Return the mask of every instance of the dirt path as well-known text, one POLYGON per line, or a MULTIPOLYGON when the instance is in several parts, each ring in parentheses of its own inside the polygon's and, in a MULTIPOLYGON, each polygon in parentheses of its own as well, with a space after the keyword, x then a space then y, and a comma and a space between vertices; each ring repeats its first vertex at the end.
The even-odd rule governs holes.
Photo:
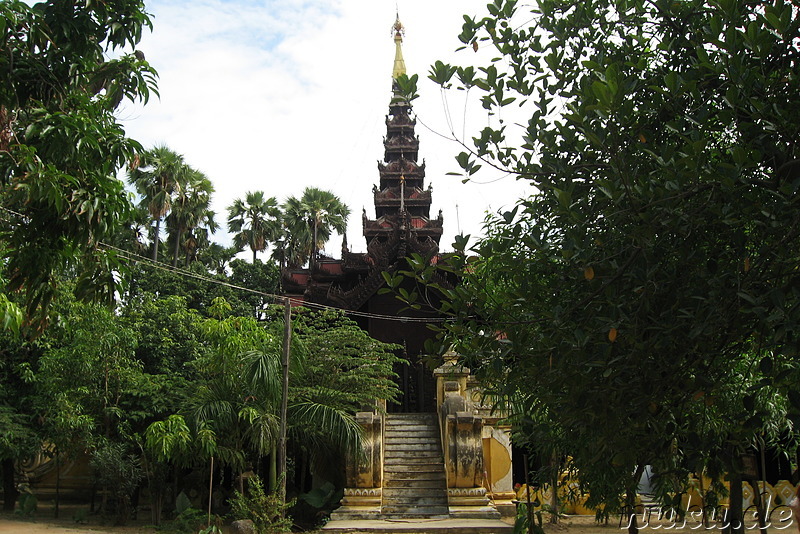
POLYGON ((55 520, 50 510, 40 510, 31 518, 25 518, 9 513, 0 513, 0 534, 130 534, 154 534, 158 532, 155 528, 142 524, 120 527, 114 527, 104 524, 102 519, 98 517, 91 517, 87 523, 81 524, 75 522, 69 513, 62 514, 64 518, 55 520))
POLYGON ((152 534, 157 532, 154 528, 138 527, 109 527, 73 524, 72 526, 61 523, 0 518, 0 534, 111 534, 152 534))

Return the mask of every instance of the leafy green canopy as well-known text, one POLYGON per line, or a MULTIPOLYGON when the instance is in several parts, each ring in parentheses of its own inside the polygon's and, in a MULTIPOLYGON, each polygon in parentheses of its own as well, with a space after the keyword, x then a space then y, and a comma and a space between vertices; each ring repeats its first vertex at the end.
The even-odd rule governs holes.
MULTIPOLYGON (((279 410, 282 392, 281 369, 283 328, 281 307, 272 307, 267 321, 262 323, 252 317, 230 316, 231 306, 223 299, 217 297, 209 308, 210 317, 202 320, 199 327, 205 351, 198 351, 196 359, 188 364, 196 371, 193 394, 175 409, 180 413, 152 424, 145 433, 148 449, 160 461, 190 462, 198 456, 216 456, 240 472, 274 449, 279 436, 279 410)), ((312 312, 301 309, 294 312, 287 420, 289 435, 308 454, 319 469, 333 465, 360 444, 361 434, 353 415, 357 410, 374 408, 375 399, 393 399, 398 393, 392 380, 396 346, 373 340, 354 323, 337 312, 312 312)))
MULTIPOLYGON (((800 55, 800 14, 796 6, 785 2, 604 0, 573 2, 542 0, 524 7, 513 0, 496 0, 488 5, 489 15, 479 20, 466 17, 460 40, 475 49, 490 47, 497 57, 479 68, 434 64, 429 77, 441 84, 478 93, 494 124, 480 131, 457 158, 467 178, 486 165, 508 170, 531 184, 536 192, 509 212, 490 217, 473 263, 462 257, 464 285, 450 293, 452 309, 462 320, 450 329, 448 339, 496 392, 523 399, 521 417, 543 416, 552 428, 539 432, 565 446, 601 498, 630 487, 635 466, 670 458, 725 452, 729 460, 750 438, 768 428, 773 438, 787 428, 785 394, 797 401, 796 375, 800 318, 800 162, 800 95, 797 91, 800 55), (718 427, 713 444, 698 434, 712 423, 718 427)), ((401 82, 413 94, 413 79, 401 82)))
POLYGON ((83 1, 48 0, 31 6, 16 0, 0 3, 0 127, 0 187, 2 191, 2 206, 22 215, 11 217, 5 211, 1 237, 5 241, 9 290, 26 289, 28 314, 41 324, 55 291, 54 271, 76 265, 78 275, 77 294, 112 300, 116 283, 111 273, 118 266, 114 256, 96 247, 120 225, 130 205, 121 182, 115 178, 116 171, 142 147, 127 137, 114 112, 123 99, 146 102, 155 88, 155 73, 140 53, 131 50, 139 42, 142 30, 152 25, 141 0, 83 1), (105 58, 112 51, 114 59, 105 58))
POLYGON ((329 191, 321 190, 317 188, 307 187, 300 198, 292 196, 288 197, 283 205, 283 222, 285 229, 283 249, 276 251, 280 256, 281 260, 291 267, 298 267, 309 261, 313 263, 318 252, 329 239, 334 231, 341 235, 345 233, 350 210, 338 197, 329 191))
POLYGON ((239 249, 250 248, 253 254, 253 263, 255 263, 257 253, 265 250, 269 244, 277 242, 281 237, 281 212, 275 197, 265 198, 264 192, 260 191, 246 192, 244 200, 237 198, 228 208, 228 218, 227 223, 229 231, 234 232, 234 243, 239 249))

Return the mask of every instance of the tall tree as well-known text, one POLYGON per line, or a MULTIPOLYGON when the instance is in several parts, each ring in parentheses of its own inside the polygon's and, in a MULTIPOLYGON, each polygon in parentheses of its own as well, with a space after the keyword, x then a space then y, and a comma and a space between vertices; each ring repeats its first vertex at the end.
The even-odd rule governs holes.
MULTIPOLYGON (((171 204, 171 212, 167 219, 167 224, 173 239, 173 266, 177 267, 181 247, 185 236, 187 243, 194 239, 191 231, 203 225, 211 232, 215 232, 218 226, 214 220, 214 213, 210 208, 211 198, 214 188, 210 180, 203 173, 187 166, 179 173, 180 179, 176 184, 171 204)), ((187 262, 188 260, 189 252, 187 247, 187 262)))
POLYGON ((309 259, 312 268, 318 252, 328 240, 334 231, 341 235, 346 231, 347 222, 350 212, 349 208, 335 195, 331 192, 312 187, 307 187, 300 198, 290 196, 285 202, 283 207, 287 230, 290 237, 286 242, 294 250, 287 256, 292 258, 294 262, 301 264, 309 259))
POLYGON ((281 213, 275 197, 265 198, 263 191, 246 192, 244 200, 236 199, 228 208, 228 230, 234 233, 234 244, 241 249, 249 247, 253 255, 253 264, 257 257, 257 253, 265 250, 270 242, 274 242, 280 237, 281 221, 281 213))
MULTIPOLYGON (((503 393, 528 392, 532 408, 545 406, 572 445, 570 453, 591 493, 610 502, 626 491, 629 506, 638 482, 631 474, 646 463, 673 460, 677 444, 704 457, 724 450, 725 469, 735 477, 741 468, 740 453, 766 429, 766 411, 755 401, 765 390, 791 399, 796 419, 800 396, 795 382, 800 324, 800 196, 800 96, 789 88, 798 81, 800 17, 797 7, 782 0, 766 2, 651 2, 647 0, 572 2, 540 0, 531 8, 510 0, 497 0, 483 19, 466 18, 460 40, 472 49, 493 48, 495 59, 477 68, 434 64, 430 75, 435 81, 477 93, 493 118, 457 158, 467 178, 486 166, 498 167, 529 181, 536 194, 488 221, 488 236, 474 248, 480 258, 468 265, 462 254, 464 285, 450 294, 462 321, 450 328, 450 337, 474 368, 503 393), (750 417, 717 420, 722 426, 713 445, 698 438, 698 423, 689 414, 712 414, 701 405, 714 406, 730 389, 730 380, 740 380, 741 410, 750 417)), ((414 96, 412 79, 400 81, 414 96)))
POLYGON ((261 321, 267 318, 267 309, 274 301, 274 295, 279 293, 280 269, 274 262, 263 263, 259 259, 254 263, 248 263, 240 259, 235 259, 230 262, 230 282, 237 286, 251 290, 252 292, 242 292, 238 295, 241 300, 250 303, 254 316, 261 321))
POLYGON ((159 145, 143 153, 132 161, 128 169, 128 182, 134 186, 141 197, 141 205, 147 208, 155 224, 152 254, 152 259, 157 262, 160 239, 161 221, 169 212, 172 207, 173 195, 178 189, 180 183, 186 180, 187 167, 182 156, 164 145, 159 145))
POLYGON ((19 493, 16 479, 17 465, 24 460, 33 456, 39 451, 41 443, 35 410, 31 408, 35 397, 32 390, 35 377, 32 368, 41 352, 32 343, 23 341, 21 337, 11 332, 0 332, 1 347, 0 354, 0 395, 3 399, 0 403, 0 465, 2 470, 3 510, 13 511, 19 493))
POLYGON ((217 243, 211 242, 198 253, 198 259, 207 267, 209 271, 218 275, 224 275, 228 265, 238 252, 237 247, 226 247, 217 243))
POLYGON ((0 182, 3 208, 13 210, 2 215, 13 224, 4 225, 2 237, 5 242, 9 291, 25 288, 26 307, 33 326, 42 327, 57 286, 54 275, 68 264, 76 267, 79 282, 75 290, 82 296, 112 300, 116 289, 113 271, 120 268, 113 255, 96 244, 114 233, 124 219, 129 203, 122 183, 116 177, 116 171, 142 147, 127 137, 114 112, 122 100, 146 101, 156 89, 154 72, 140 52, 134 51, 144 29, 152 25, 141 1, 114 0, 102 2, 48 0, 31 5, 17 0, 0 3, 0 41, 3 52, 0 62, 0 182))

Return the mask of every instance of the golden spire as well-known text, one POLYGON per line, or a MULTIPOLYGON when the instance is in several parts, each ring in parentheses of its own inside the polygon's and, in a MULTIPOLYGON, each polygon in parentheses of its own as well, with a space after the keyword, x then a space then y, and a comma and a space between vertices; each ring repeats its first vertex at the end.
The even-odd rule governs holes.
POLYGON ((394 34, 394 39, 396 47, 396 50, 392 75, 392 79, 397 79, 400 75, 407 74, 402 52, 402 43, 404 32, 404 28, 399 19, 399 13, 398 13, 392 29, 394 34))

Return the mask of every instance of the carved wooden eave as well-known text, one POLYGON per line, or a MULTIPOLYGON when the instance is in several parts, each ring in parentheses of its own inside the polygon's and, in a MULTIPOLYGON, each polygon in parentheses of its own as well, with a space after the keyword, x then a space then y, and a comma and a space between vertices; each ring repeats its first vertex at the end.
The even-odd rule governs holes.
MULTIPOLYGON (((415 134, 416 118, 413 114, 411 103, 399 93, 397 78, 393 76, 393 93, 389 103, 389 112, 385 119, 384 158, 378 164, 379 184, 373 187, 374 219, 368 218, 365 209, 362 218, 362 231, 368 250, 362 254, 351 253, 344 242, 341 260, 321 259, 315 262, 314 271, 302 273, 306 280, 305 287, 298 283, 299 279, 296 275, 284 287, 301 292, 306 300, 354 310, 372 306, 368 302, 385 284, 384 272, 392 273, 409 268, 406 259, 411 254, 417 254, 435 263, 439 257, 439 243, 443 233, 443 219, 441 213, 435 218, 431 217, 432 189, 425 186, 426 164, 417 162, 420 144, 419 137, 415 134)), ((402 57, 394 63, 399 74, 404 70, 402 57)))
POLYGON ((419 138, 415 136, 413 137, 406 135, 396 135, 384 140, 384 145, 387 152, 402 152, 405 154, 416 154, 419 149, 419 138))
POLYGON ((355 253, 347 251, 342 254, 342 268, 345 273, 364 273, 368 272, 372 264, 372 261, 366 253, 355 253))
POLYGON ((378 168, 381 179, 394 180, 399 180, 401 175, 405 175, 406 179, 413 178, 423 178, 425 175, 425 169, 426 165, 424 159, 421 164, 405 157, 400 158, 387 162, 378 161, 378 168))

